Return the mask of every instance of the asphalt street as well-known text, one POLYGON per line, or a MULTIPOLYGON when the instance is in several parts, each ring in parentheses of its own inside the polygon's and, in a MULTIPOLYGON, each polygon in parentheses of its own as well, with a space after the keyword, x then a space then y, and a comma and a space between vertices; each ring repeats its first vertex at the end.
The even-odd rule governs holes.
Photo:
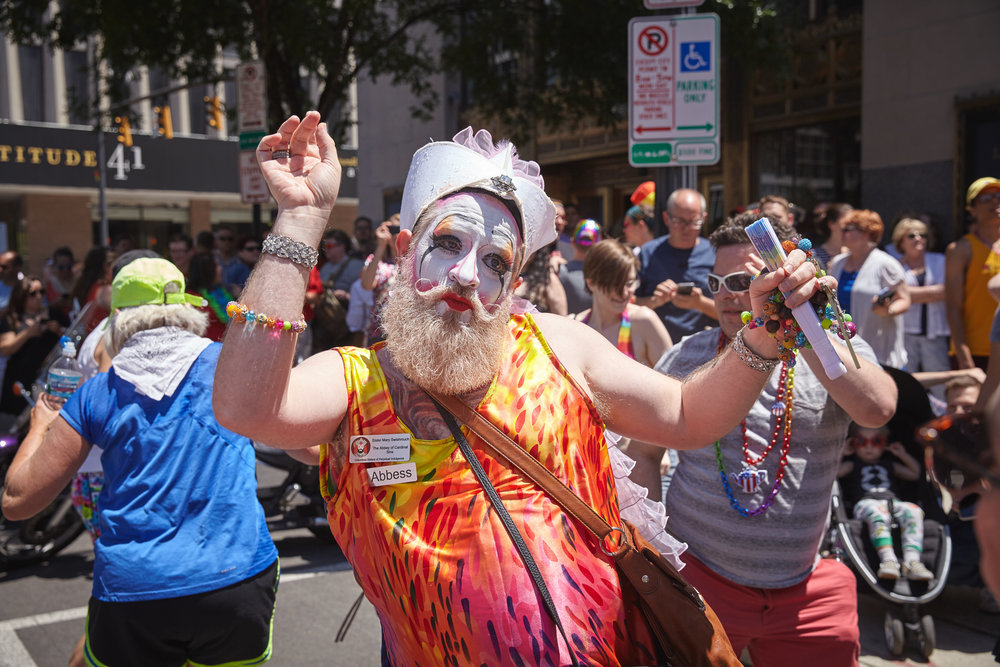
MULTIPOLYGON (((342 642, 333 641, 360 591, 339 549, 318 539, 303 528, 274 534, 282 560, 282 574, 274 626, 274 653, 270 665, 294 667, 326 665, 360 667, 379 666, 379 625, 371 605, 363 601, 342 642)), ((85 534, 52 562, 0 574, 0 667, 64 667, 73 645, 82 632, 91 582, 92 552, 85 534)), ((871 667, 894 665, 922 665, 945 667, 985 667, 996 664, 989 654, 1000 631, 1000 616, 978 612, 978 592, 970 588, 948 587, 940 597, 925 608, 935 616, 938 647, 929 661, 924 661, 911 649, 902 661, 890 659, 883 640, 882 624, 886 606, 882 601, 866 594, 861 596, 862 666, 871 667)))
MULTIPOLYGON (((321 540, 304 528, 271 532, 281 556, 281 578, 274 621, 273 656, 269 664, 280 667, 342 666, 379 667, 380 627, 373 607, 363 600, 342 641, 334 641, 360 592, 352 572, 339 548, 330 540, 321 540)), ((51 562, 0 573, 0 667, 64 667, 76 641, 82 635, 92 580, 93 553, 88 534, 84 534, 51 562)), ((934 615, 937 648, 929 661, 924 661, 911 646, 901 661, 890 658, 882 632, 887 603, 869 593, 860 596, 861 666, 924 665, 931 667, 985 667, 996 664, 989 653, 1000 634, 1000 616, 979 612, 979 591, 971 588, 949 587, 921 611, 934 615)), ((271 483, 277 473, 274 469, 258 466, 262 483, 271 483)))
MULTIPOLYGON (((281 558, 281 575, 274 626, 272 666, 346 665, 365 667, 379 665, 380 632, 377 618, 371 605, 364 601, 341 643, 333 640, 360 592, 352 573, 338 547, 320 540, 304 529, 277 532, 274 536, 281 558)), ((0 574, 0 667, 65 667, 74 643, 82 635, 92 580, 92 553, 89 536, 83 535, 50 563, 27 567, 0 574)))

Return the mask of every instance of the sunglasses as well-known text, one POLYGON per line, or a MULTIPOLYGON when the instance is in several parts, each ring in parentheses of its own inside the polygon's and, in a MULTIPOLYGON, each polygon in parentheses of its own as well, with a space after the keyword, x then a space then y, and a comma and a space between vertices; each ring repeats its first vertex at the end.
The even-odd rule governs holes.
POLYGON ((725 286, 728 291, 732 293, 741 293, 746 292, 749 288, 752 278, 749 274, 744 271, 740 271, 721 276, 710 272, 707 277, 707 282, 709 289, 712 294, 716 294, 725 286))
POLYGON ((908 233, 906 238, 913 240, 918 239, 925 239, 929 236, 924 233, 908 233))
POLYGON ((886 435, 880 435, 872 438, 868 438, 863 436, 855 436, 852 440, 852 445, 856 448, 885 447, 887 440, 886 435))
POLYGON ((67 271, 72 269, 74 265, 70 264, 56 264, 55 267, 58 270, 63 271, 67 271))
POLYGON ((43 295, 44 291, 40 289, 38 290, 32 290, 27 293, 29 297, 41 296, 43 295))

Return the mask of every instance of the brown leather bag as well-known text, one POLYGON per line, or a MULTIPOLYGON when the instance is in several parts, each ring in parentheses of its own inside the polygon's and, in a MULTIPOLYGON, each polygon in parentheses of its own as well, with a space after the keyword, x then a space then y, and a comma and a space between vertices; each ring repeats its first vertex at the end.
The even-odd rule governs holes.
POLYGON ((532 480, 568 513, 597 538, 601 549, 615 560, 630 623, 644 622, 659 645, 661 664, 677 667, 742 667, 718 618, 694 587, 687 583, 671 562, 665 558, 625 520, 621 528, 612 527, 599 515, 537 460, 514 442, 496 426, 457 398, 427 392, 441 405, 463 422, 499 455, 532 480))

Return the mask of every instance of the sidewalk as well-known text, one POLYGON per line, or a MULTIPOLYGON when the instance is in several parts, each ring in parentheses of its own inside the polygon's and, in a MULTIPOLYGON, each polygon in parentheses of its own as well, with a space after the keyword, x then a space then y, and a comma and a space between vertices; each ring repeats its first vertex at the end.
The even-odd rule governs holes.
POLYGON ((948 586, 936 600, 920 608, 922 612, 934 616, 936 647, 928 662, 921 657, 915 647, 908 645, 901 659, 893 659, 888 651, 884 637, 883 626, 885 613, 892 605, 873 595, 862 593, 859 597, 859 607, 861 638, 861 665, 865 667, 881 667, 891 665, 931 665, 939 667, 986 667, 997 664, 990 653, 1000 635, 1000 615, 979 612, 979 590, 971 587, 948 586))

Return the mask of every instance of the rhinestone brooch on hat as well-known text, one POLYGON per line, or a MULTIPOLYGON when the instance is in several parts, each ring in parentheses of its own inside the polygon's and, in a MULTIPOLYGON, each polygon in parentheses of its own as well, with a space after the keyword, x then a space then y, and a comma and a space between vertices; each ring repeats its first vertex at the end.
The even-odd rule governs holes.
POLYGON ((510 176, 504 175, 499 176, 495 176, 491 178, 491 183, 496 190, 504 194, 508 194, 516 190, 516 188, 510 176))

